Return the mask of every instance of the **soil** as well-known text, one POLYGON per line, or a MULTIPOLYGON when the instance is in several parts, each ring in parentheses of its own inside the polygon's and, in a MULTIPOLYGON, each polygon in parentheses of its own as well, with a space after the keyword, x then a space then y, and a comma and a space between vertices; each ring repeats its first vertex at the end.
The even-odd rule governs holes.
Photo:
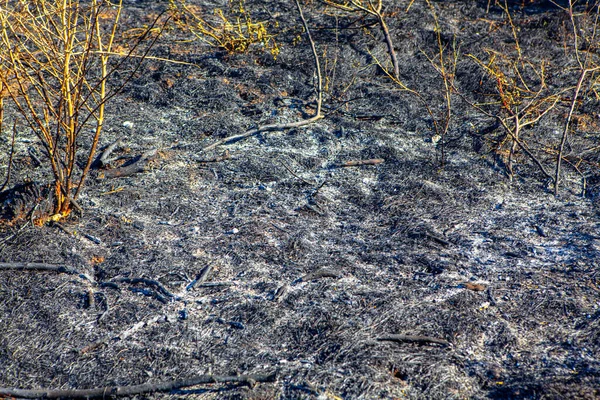
MULTIPOLYGON (((513 31, 502 8, 484 1, 433 2, 446 55, 458 48, 451 120, 447 134, 437 138, 432 117, 441 122, 445 112, 444 81, 432 64, 439 50, 435 22, 426 1, 384 2, 384 11, 399 59, 400 81, 420 95, 402 90, 376 63, 391 67, 382 34, 373 18, 328 9, 318 2, 307 2, 304 9, 323 67, 325 118, 302 128, 259 134, 203 152, 214 141, 266 124, 295 122, 315 115, 315 64, 293 1, 246 1, 246 8, 256 21, 267 21, 282 48, 276 59, 256 44, 243 54, 228 54, 173 28, 165 32, 132 80, 109 102, 102 147, 123 139, 114 154, 128 160, 157 148, 142 172, 123 177, 106 177, 108 169, 94 168, 79 201, 83 214, 76 211, 64 222, 35 227, 26 219, 1 228, 0 262, 44 263, 76 269, 78 273, 0 270, 0 387, 76 389, 132 385, 190 378, 197 375, 277 374, 275 382, 246 385, 211 384, 137 398, 235 399, 512 398, 552 399, 600 397, 600 256, 599 89, 597 75, 592 74, 580 97, 566 151, 558 197, 553 195, 551 181, 521 148, 515 149, 512 180, 505 152, 510 139, 495 120, 469 103, 488 101, 485 111, 503 113, 491 100, 497 84, 473 58, 489 61, 487 48, 511 57, 516 52, 513 31), (421 336, 426 340, 376 340, 391 335, 421 336), (343 167, 349 161, 383 159, 380 163, 343 167), (205 284, 196 282, 207 271, 205 284)), ((546 59, 547 91, 571 88, 545 118, 522 132, 521 140, 549 172, 553 167, 577 77, 569 15, 549 2, 509 3, 522 52, 534 66, 546 59)), ((15 197, 26 215, 24 182, 48 183, 48 168, 31 157, 32 149, 42 154, 38 140, 24 126, 17 136, 11 190, 2 194, 5 217, 15 218, 15 197)), ((124 19, 128 27, 141 26, 167 6, 163 1, 126 1, 124 19)), ((229 9, 228 1, 194 1, 202 10, 229 9)), ((3 132, 1 163, 7 166, 11 133, 3 132)), ((593 47, 587 54, 598 63, 593 47)))

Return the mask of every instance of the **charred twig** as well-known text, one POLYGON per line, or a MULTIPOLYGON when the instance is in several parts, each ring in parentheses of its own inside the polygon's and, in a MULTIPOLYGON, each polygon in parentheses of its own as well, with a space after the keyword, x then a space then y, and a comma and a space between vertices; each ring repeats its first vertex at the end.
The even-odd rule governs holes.
POLYGON ((276 373, 265 375, 247 375, 231 376, 209 375, 202 375, 182 380, 126 386, 118 386, 88 389, 59 390, 49 389, 30 390, 20 389, 0 388, 0 396, 35 399, 40 398, 56 399, 57 398, 72 399, 87 398, 85 399, 124 396, 131 396, 150 393, 161 392, 168 392, 182 388, 206 384, 221 383, 233 383, 244 384, 252 387, 258 382, 274 382, 276 378, 276 373))
POLYGON ((209 159, 196 159, 197 162, 205 164, 208 163, 214 163, 221 162, 227 160, 231 158, 230 150, 226 150, 223 154, 224 155, 219 156, 209 159))
POLYGON ((117 147, 122 145, 122 138, 118 138, 117 140, 110 144, 104 149, 99 158, 100 166, 104 167, 108 166, 111 162, 115 161, 115 158, 111 159, 109 159, 109 158, 112 153, 117 147))
POLYGON ((207 287, 205 288, 212 287, 232 286, 235 284, 232 282, 206 282, 198 285, 198 287, 207 287))
POLYGON ((38 271, 50 271, 60 273, 64 273, 72 275, 76 275, 85 276, 85 275, 74 269, 66 266, 61 265, 57 265, 44 263, 15 262, 13 263, 0 263, 0 270, 38 271))
POLYGON ((270 124, 251 129, 242 134, 230 136, 217 141, 214 143, 204 148, 203 151, 207 151, 223 144, 226 144, 234 142, 256 135, 263 132, 276 131, 297 128, 311 124, 323 118, 322 109, 323 86, 322 81, 322 74, 319 60, 314 41, 312 37, 307 23, 298 0, 295 0, 298 11, 308 39, 310 44, 314 59, 317 78, 317 106, 316 115, 308 119, 289 123, 270 124))
POLYGON ((172 299, 178 300, 179 298, 173 294, 168 290, 159 282, 155 280, 144 278, 118 278, 111 281, 114 282, 119 282, 131 284, 142 284, 156 288, 159 292, 172 299))
POLYGON ((407 335, 397 334, 388 335, 376 338, 377 341, 389 341, 399 343, 415 343, 423 345, 428 344, 438 344, 443 346, 450 347, 451 343, 443 339, 435 338, 436 337, 422 336, 407 335))
POLYGON ((313 182, 311 182, 297 175, 289 166, 284 163, 280 161, 281 165, 291 174, 295 177, 303 182, 308 185, 313 186, 317 184, 313 182))
POLYGON ((191 283, 186 286, 186 290, 188 291, 192 289, 197 285, 200 284, 200 285, 204 283, 208 277, 208 276, 212 270, 213 266, 209 264, 204 268, 202 270, 198 276, 191 283))
POLYGON ((120 333, 108 335, 98 340, 83 348, 79 352, 80 354, 84 354, 89 352, 101 346, 110 342, 116 342, 127 338, 142 328, 150 325, 166 317, 164 315, 160 316, 156 316, 150 319, 145 321, 141 321, 137 323, 130 328, 120 333))
POLYGON ((42 165, 44 165, 38 156, 37 152, 34 147, 29 147, 28 149, 28 153, 29 155, 37 165, 35 166, 38 167, 42 165))
POLYGON ((377 165, 382 163, 386 160, 382 159, 368 159, 366 160, 355 160, 349 161, 339 164, 334 165, 334 167, 340 168, 347 167, 360 166, 377 165))
POLYGON ((289 290, 289 286, 285 284, 277 288, 273 295, 273 301, 279 302, 283 301, 289 290))
POLYGON ((55 226, 68 235, 71 236, 73 235, 73 232, 65 227, 65 226, 58 222, 54 222, 53 225, 54 226, 55 226))
MULTIPOLYGON (((0 192, 6 188, 10 181, 13 163, 13 159, 15 151, 16 124, 16 120, 13 127, 11 142, 11 148, 10 150, 6 177, 4 182, 0 188, 0 192)), ((0 133, 2 128, 3 109, 0 98, 0 133)))
POLYGON ((341 277, 340 273, 334 270, 327 268, 321 268, 311 273, 307 274, 300 278, 300 281, 306 282, 316 280, 327 277, 336 278, 336 279, 341 277))
POLYGON ((372 1, 368 1, 368 5, 363 5, 361 1, 353 0, 349 2, 339 3, 332 0, 320 0, 325 4, 340 9, 344 11, 353 13, 357 12, 361 12, 375 17, 384 36, 387 49, 394 71, 394 77, 398 80, 400 76, 399 69, 399 65, 392 38, 387 25, 385 21, 382 9, 382 0, 375 1, 375 5, 372 1))
POLYGON ((430 234, 426 232, 423 235, 427 238, 436 242, 444 246, 448 246, 452 243, 440 237, 435 235, 430 234))
POLYGON ((563 159, 563 154, 569 131, 570 125, 575 109, 581 88, 587 74, 600 69, 600 67, 595 67, 597 68, 582 69, 576 86, 574 92, 566 122, 561 140, 557 157, 554 180, 554 195, 558 197, 558 192, 560 183, 561 163, 563 159))
POLYGON ((291 123, 274 124, 266 125, 246 131, 245 133, 228 137, 220 140, 204 148, 203 151, 207 151, 212 149, 223 144, 227 144, 241 140, 258 134, 263 132, 278 131, 289 129, 298 128, 303 126, 308 125, 321 119, 325 116, 319 114, 309 119, 304 120, 291 123))
POLYGON ((144 153, 136 160, 132 163, 128 165, 121 167, 104 171, 100 176, 100 178, 110 179, 111 178, 118 178, 130 176, 140 172, 144 172, 147 168, 148 163, 156 158, 157 153, 157 149, 153 149, 144 153))
POLYGON ((83 237, 84 237, 94 243, 99 245, 100 244, 102 243, 101 239, 98 238, 89 234, 85 233, 83 233, 83 237))
POLYGON ((464 284, 463 282, 460 286, 472 291, 481 292, 485 290, 486 288, 484 285, 476 283, 466 282, 464 284))
POLYGON ((145 296, 152 297, 164 304, 168 304, 168 300, 163 296, 157 292, 151 289, 144 288, 130 287, 129 290, 134 293, 139 293, 144 295, 145 296))

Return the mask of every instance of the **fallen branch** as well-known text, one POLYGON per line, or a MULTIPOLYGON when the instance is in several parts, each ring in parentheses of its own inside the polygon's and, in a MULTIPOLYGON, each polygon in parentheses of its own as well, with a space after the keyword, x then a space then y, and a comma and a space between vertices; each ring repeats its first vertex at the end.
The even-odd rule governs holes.
POLYGON ((142 284, 156 288, 159 292, 170 298, 178 300, 179 298, 173 294, 168 290, 159 282, 155 280, 144 278, 118 278, 110 281, 114 283, 119 282, 131 284, 142 284))
POLYGON ((171 381, 156 383, 150 383, 128 386, 117 386, 100 388, 64 390, 42 389, 34 390, 20 389, 0 388, 0 396, 32 399, 41 398, 53 399, 60 398, 68 399, 93 398, 101 398, 121 396, 131 396, 159 392, 170 392, 178 389, 205 384, 224 383, 237 383, 252 386, 259 382, 274 382, 276 378, 276 373, 265 375, 245 375, 235 376, 203 375, 183 380, 171 381))
POLYGON ((311 124, 323 118, 323 115, 317 115, 309 119, 304 120, 291 123, 287 123, 266 125, 246 131, 245 133, 224 138, 204 148, 203 151, 207 151, 212 149, 223 144, 227 144, 241 140, 258 134, 264 132, 275 131, 279 131, 289 129, 298 128, 307 125, 311 124))
MULTIPOLYGON (((10 182, 11 175, 13 164, 13 160, 15 152, 16 125, 16 119, 13 128, 10 151, 9 153, 9 157, 7 170, 7 174, 4 182, 0 188, 0 192, 4 191, 4 190, 10 182)), ((2 129, 3 107, 2 100, 0 97, 0 133, 2 129)))
POLYGON ((386 160, 382 159, 368 159, 366 160, 355 160, 349 161, 339 164, 333 166, 339 168, 348 167, 358 166, 377 165, 382 163, 386 160))
POLYGON ((191 282, 186 286, 186 291, 193 289, 196 285, 204 283, 208 277, 208 276, 212 270, 212 265, 209 264, 201 270, 200 274, 191 282))
POLYGON ((23 263, 17 262, 12 263, 0 263, 0 270, 40 271, 50 271, 60 273, 64 273, 72 275, 78 275, 85 276, 76 270, 67 266, 42 263, 29 263, 27 262, 23 263))
POLYGON ((158 315, 160 316, 155 316, 150 319, 145 321, 141 321, 135 324, 130 328, 120 333, 107 335, 100 339, 86 346, 79 350, 79 354, 85 354, 101 346, 110 342, 115 342, 123 340, 132 335, 142 328, 153 324, 162 319, 167 320, 167 316, 163 315, 158 315))
POLYGON ((140 172, 144 172, 147 168, 148 163, 156 158, 157 150, 153 149, 144 153, 136 160, 132 163, 128 165, 104 171, 99 175, 100 179, 120 178, 130 176, 140 172))
POLYGON ((118 146, 122 145, 122 138, 118 138, 117 140, 110 144, 104 149, 99 158, 100 166, 103 167, 108 166, 111 162, 115 160, 113 157, 113 159, 109 159, 109 158, 112 153, 118 146))
POLYGON ((450 347, 451 343, 443 339, 426 336, 403 335, 401 334, 394 334, 390 335, 376 338, 377 341, 389 341, 399 343, 415 343, 424 345, 425 344, 438 344, 443 346, 450 347))
POLYGON ((573 94, 568 115, 565 124, 557 156, 557 158, 554 179, 554 195, 558 196, 559 187, 560 183, 561 163, 563 159, 564 148, 566 144, 571 122, 577 103, 577 102, 582 85, 588 73, 598 70, 600 67, 581 70, 579 78, 573 94))
POLYGON ((382 12, 382 1, 379 0, 374 3, 369 0, 368 5, 363 5, 361 1, 353 0, 349 2, 345 1, 343 4, 330 0, 321 0, 321 2, 327 5, 352 13, 362 12, 368 15, 371 15, 375 17, 383 33, 388 52, 394 71, 394 77, 398 80, 400 75, 399 70, 399 63, 396 54, 393 41, 382 12))
POLYGON ((207 282, 199 284, 198 287, 208 288, 211 287, 222 287, 233 286, 234 284, 233 282, 229 282, 223 281, 225 282, 207 282))
POLYGON ((231 158, 230 150, 226 150, 223 154, 222 156, 218 156, 210 159, 196 159, 195 161, 202 164, 213 163, 221 162, 227 160, 231 158))
POLYGON ((329 277, 337 279, 341 277, 340 273, 334 270, 327 268, 321 268, 316 271, 308 274, 299 279, 304 282, 306 282, 316 280, 327 277, 329 277))
POLYGON ((265 125, 249 130, 244 133, 227 137, 220 140, 204 148, 203 151, 207 151, 223 144, 226 144, 234 142, 256 135, 263 132, 276 131, 297 128, 311 124, 323 118, 322 111, 322 99, 323 95, 322 84, 322 76, 320 64, 314 41, 312 37, 307 23, 298 0, 295 0, 296 5, 310 44, 314 59, 316 73, 318 82, 317 85, 317 108, 316 115, 308 119, 290 123, 284 123, 265 125))

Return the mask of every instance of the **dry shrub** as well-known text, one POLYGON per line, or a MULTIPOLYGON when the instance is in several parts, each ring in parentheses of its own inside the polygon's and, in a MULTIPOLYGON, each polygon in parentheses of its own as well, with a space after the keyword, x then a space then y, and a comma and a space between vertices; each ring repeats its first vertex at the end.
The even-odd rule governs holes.
POLYGON ((222 48, 230 53, 245 53, 254 45, 260 45, 266 52, 267 50, 275 59, 281 50, 274 35, 270 33, 266 22, 257 22, 253 20, 243 0, 230 3, 230 9, 226 11, 217 8, 213 10, 213 16, 206 16, 200 7, 188 4, 185 0, 170 0, 170 12, 176 25, 183 31, 191 33, 194 37, 207 43, 212 47, 222 48))
MULTIPOLYGON (((92 0, 88 3, 74 0, 58 0, 18 1, 4 0, 1 7, 0 20, 0 82, 2 86, 2 97, 10 100, 25 123, 38 137, 44 149, 44 158, 51 168, 54 184, 54 207, 47 220, 59 220, 69 215, 82 189, 91 166, 104 125, 106 102, 117 92, 107 87, 107 79, 121 64, 111 64, 122 10, 122 2, 112 3, 106 0, 92 0)), ((133 56, 131 52, 121 57, 121 62, 133 56)))

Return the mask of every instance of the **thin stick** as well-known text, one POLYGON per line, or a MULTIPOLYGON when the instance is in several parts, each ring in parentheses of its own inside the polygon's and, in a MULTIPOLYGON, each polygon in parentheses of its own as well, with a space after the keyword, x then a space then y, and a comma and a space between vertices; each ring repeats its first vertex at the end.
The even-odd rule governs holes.
POLYGON ((554 195, 558 197, 558 193, 560 182, 561 163, 563 158, 564 147, 566 143, 571 122, 572 118, 576 105, 580 90, 587 74, 587 73, 595 71, 600 69, 600 67, 589 69, 584 69, 582 70, 574 92, 569 111, 563 132, 557 158, 554 181, 554 195))
POLYGON ((147 286, 151 286, 156 288, 160 292, 165 295, 171 298, 178 299, 178 297, 173 294, 168 290, 159 282, 155 280, 144 278, 118 278, 111 281, 112 282, 121 282, 131 284, 143 284, 147 286))
POLYGON ((322 76, 319 58, 317 53, 315 44, 313 40, 306 20, 303 14, 302 9, 298 0, 295 0, 296 6, 310 44, 314 59, 316 72, 318 81, 317 92, 317 109, 316 116, 321 116, 322 98, 322 76))
POLYGON ((118 138, 117 140, 110 144, 105 148, 101 154, 100 159, 99 157, 100 164, 102 167, 107 166, 110 162, 114 161, 114 157, 113 159, 109 159, 109 158, 112 153, 118 146, 122 145, 122 138, 118 138))
POLYGON ((244 133, 227 137, 220 140, 204 148, 203 151, 207 151, 221 145, 238 141, 258 134, 262 132, 277 131, 302 127, 313 123, 323 118, 322 111, 322 76, 320 64, 314 41, 313 40, 307 23, 305 19, 300 5, 298 0, 295 0, 296 5, 310 44, 314 59, 318 82, 317 85, 317 108, 316 115, 308 119, 290 123, 271 124, 262 126, 249 130, 244 133))
POLYGON ((366 160, 354 160, 335 165, 335 167, 341 167, 339 168, 345 167, 362 166, 373 165, 377 165, 382 163, 386 160, 382 159, 368 159, 366 160))
POLYGON ((204 148, 203 151, 207 151, 212 149, 223 144, 228 144, 234 142, 253 136, 262 132, 277 131, 302 127, 303 126, 308 125, 321 119, 325 116, 321 115, 317 115, 309 119, 304 120, 291 123, 274 124, 266 125, 256 128, 250 130, 242 134, 236 135, 231 136, 220 140, 204 148))
MULTIPOLYGON (((13 163, 13 159, 15 151, 16 124, 16 119, 13 128, 11 143, 11 147, 8 164, 7 173, 5 180, 3 184, 0 188, 0 192, 4 190, 10 181, 13 163)), ((1 134, 2 126, 3 111, 2 108, 2 101, 0 98, 0 132, 1 134)))
POLYGON ((54 399, 58 398, 73 399, 88 398, 86 399, 139 395, 148 393, 163 392, 168 392, 182 388, 200 385, 218 383, 238 383, 253 386, 258 382, 274 382, 276 378, 276 374, 272 373, 267 375, 247 375, 231 376, 209 375, 201 375, 187 379, 174 381, 169 381, 152 384, 150 383, 128 386, 118 386, 88 389, 59 390, 51 389, 42 389, 34 390, 20 389, 0 388, 0 396, 35 399, 33 398, 43 398, 54 399))
POLYGON ((376 15, 377 16, 380 26, 383 32, 388 50, 392 63, 394 70, 394 76, 398 79, 400 79, 399 65, 396 53, 394 47, 390 32, 384 19, 382 14, 378 11, 376 15))
POLYGON ((307 274, 300 278, 300 281, 305 282, 311 281, 313 280, 317 280, 321 278, 331 277, 332 278, 339 279, 342 275, 338 272, 334 270, 327 268, 321 268, 311 273, 307 274))
POLYGON ((308 185, 313 186, 317 184, 312 182, 311 182, 299 176, 287 165, 281 161, 280 160, 281 165, 289 172, 295 177, 303 182, 308 185))
POLYGON ((118 178, 130 176, 135 174, 141 172, 145 171, 149 162, 156 158, 157 153, 157 149, 151 149, 140 156, 136 161, 131 164, 121 167, 107 170, 102 172, 101 178, 109 179, 112 178, 118 178))
POLYGON ((377 341, 390 341, 400 343, 406 343, 429 344, 437 344, 449 347, 451 346, 451 343, 443 339, 433 337, 425 336, 418 336, 397 334, 394 334, 376 338, 377 341))
POLYGON ((11 263, 0 263, 0 270, 8 270, 31 271, 50 271, 60 273, 64 273, 72 275, 83 275, 76 270, 67 266, 42 263, 16 262, 11 263))

